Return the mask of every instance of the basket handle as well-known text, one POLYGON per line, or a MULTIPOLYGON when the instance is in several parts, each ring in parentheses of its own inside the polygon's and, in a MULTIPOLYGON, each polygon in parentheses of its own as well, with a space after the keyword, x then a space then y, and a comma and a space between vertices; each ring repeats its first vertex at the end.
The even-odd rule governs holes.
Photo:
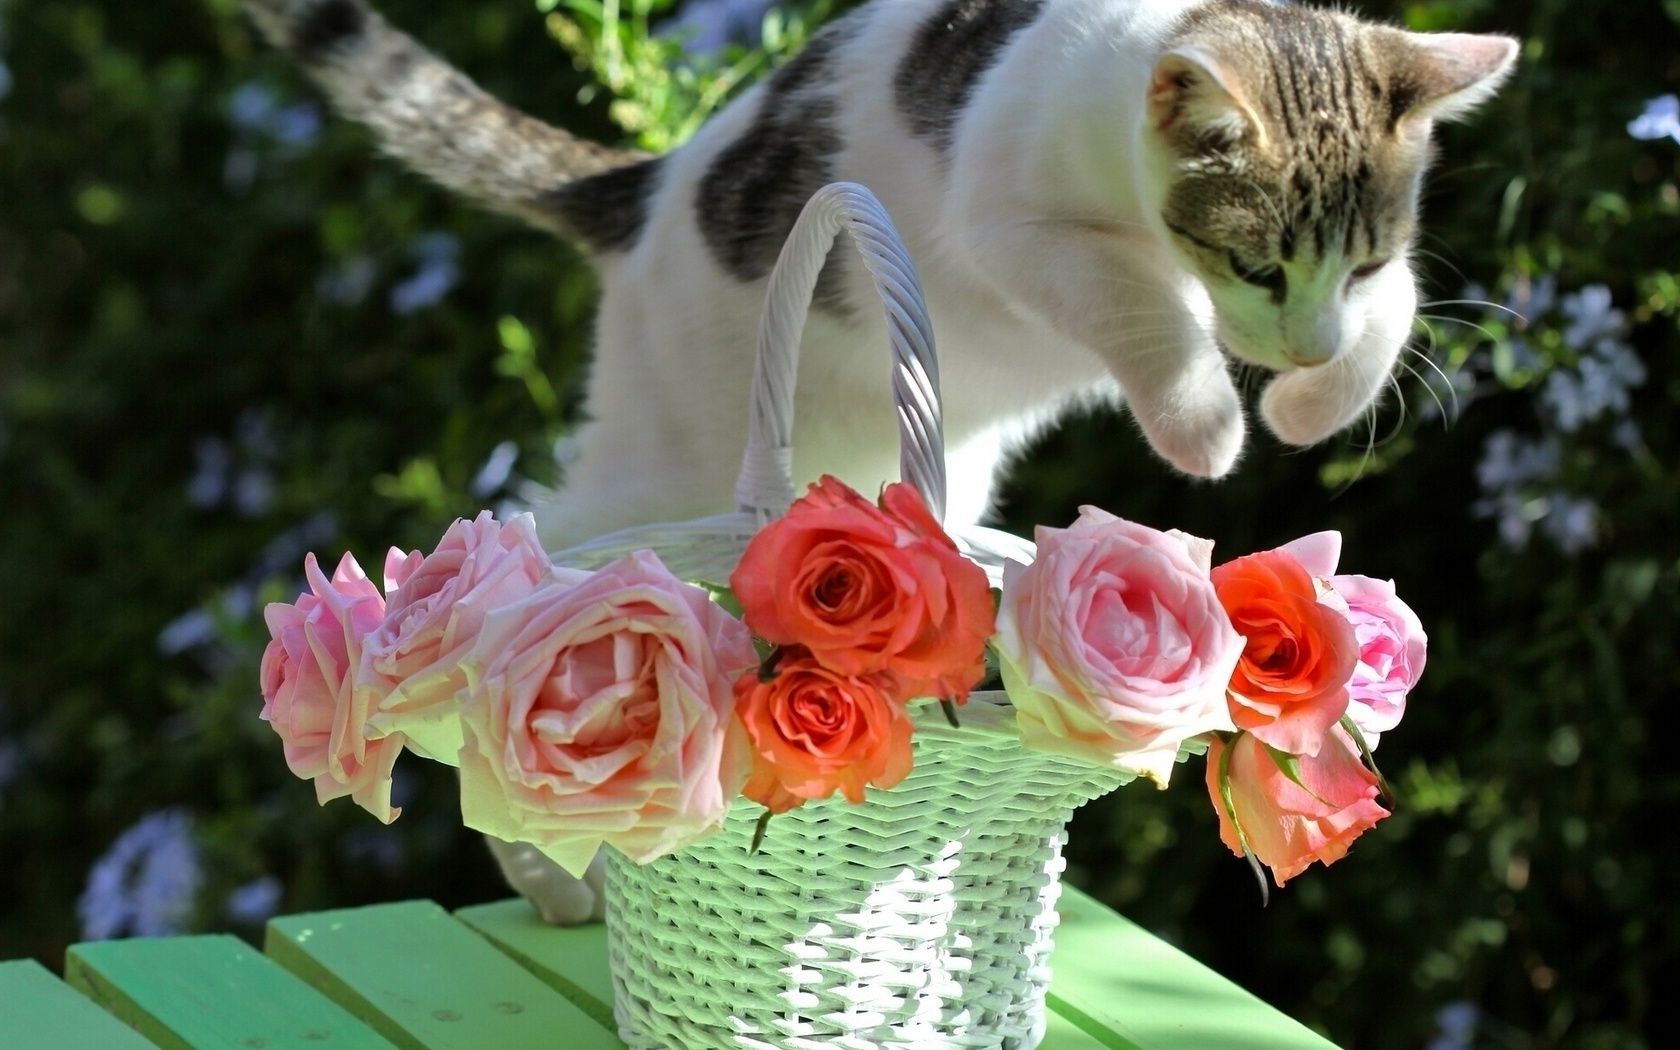
POLYGON ((750 407, 748 439, 735 492, 741 510, 753 514, 760 526, 784 513, 795 496, 791 475, 794 392, 801 338, 818 278, 839 233, 849 232, 881 299, 893 358, 892 383, 900 434, 900 475, 920 492, 937 521, 943 520, 947 484, 938 371, 933 335, 917 271, 884 206, 865 186, 838 181, 821 188, 808 202, 791 231, 771 276, 760 325, 750 407))

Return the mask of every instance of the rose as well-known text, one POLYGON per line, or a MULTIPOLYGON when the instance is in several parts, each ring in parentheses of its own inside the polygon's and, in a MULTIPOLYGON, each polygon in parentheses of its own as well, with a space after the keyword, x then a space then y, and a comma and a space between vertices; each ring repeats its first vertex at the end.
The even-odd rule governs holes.
POLYGON ((795 649, 779 661, 771 678, 749 673, 736 681, 737 713, 753 749, 754 768, 742 794, 776 812, 784 812, 806 801, 824 799, 839 791, 852 803, 863 802, 867 784, 887 789, 902 781, 912 768, 911 721, 902 705, 891 698, 897 682, 888 674, 845 675, 822 665, 809 654, 795 649))
POLYGON ((1282 765, 1291 759, 1273 752, 1253 733, 1242 733, 1227 743, 1215 737, 1207 757, 1207 786, 1220 821, 1221 840, 1239 857, 1247 851, 1272 870, 1273 878, 1280 887, 1316 861, 1329 865, 1344 856, 1354 840, 1389 814, 1378 801, 1378 780, 1362 762, 1352 738, 1338 726, 1329 730, 1317 755, 1292 760, 1301 782, 1296 783, 1282 765), (1220 781, 1228 783, 1229 804, 1220 781))
POLYGON ((381 695, 377 687, 356 684, 364 638, 384 620, 385 601, 348 552, 328 581, 312 553, 305 558, 305 571, 310 590, 301 594, 295 603, 270 603, 263 614, 272 638, 264 653, 259 674, 264 704, 261 715, 281 738, 288 767, 300 778, 314 780, 320 803, 347 795, 387 824, 401 812, 390 805, 392 768, 405 743, 400 733, 373 740, 365 739, 364 724, 381 695))
POLYGON ((1394 728, 1404 715, 1407 694, 1416 684, 1425 666, 1427 638, 1418 616, 1397 596, 1393 582, 1356 575, 1337 575, 1329 581, 1344 604, 1359 648, 1358 664, 1348 685, 1350 703, 1347 712, 1371 748, 1377 747, 1381 733, 1394 728))
POLYGON ((719 825, 745 777, 747 752, 732 717, 732 680, 757 660, 747 627, 711 602, 706 592, 675 579, 654 554, 641 550, 592 573, 561 569, 525 599, 490 612, 462 666, 470 685, 461 709, 464 740, 460 758, 463 823, 504 840, 531 842, 573 875, 580 877, 603 842, 642 864, 702 837, 719 825))
POLYGON ((1233 629, 1208 578, 1212 543, 1177 532, 1163 533, 1087 506, 1071 528, 1037 528, 1037 559, 1031 566, 1006 565, 996 649, 1023 743, 1035 749, 1081 758, 1151 778, 1165 788, 1182 741, 1204 732, 1233 729, 1224 694, 1244 641, 1233 629))
POLYGON ((879 508, 834 478, 826 476, 791 506, 788 514, 755 535, 730 579, 747 621, 759 635, 774 644, 806 648, 819 663, 844 676, 887 671, 901 678, 900 698, 927 694, 962 701, 983 675, 984 644, 994 629, 994 612, 985 572, 963 557, 911 487, 900 482, 885 487, 879 508))
POLYGON ((536 536, 532 517, 526 513, 501 524, 486 510, 470 522, 460 518, 448 529, 430 556, 391 550, 386 563, 386 587, 389 599, 384 621, 367 640, 363 680, 388 691, 371 721, 374 732, 404 732, 412 750, 439 761, 454 765, 462 743, 458 697, 467 684, 459 662, 472 646, 488 612, 526 596, 553 573, 550 560, 536 536))
POLYGON ((1359 656, 1352 626, 1340 611, 1320 601, 1320 588, 1296 551, 1320 568, 1326 556, 1332 572, 1338 536, 1320 533, 1292 546, 1242 557, 1212 569, 1212 581, 1234 627, 1247 641, 1229 685, 1230 716, 1237 726, 1278 749, 1296 755, 1316 755, 1326 732, 1348 711, 1348 685, 1359 656))

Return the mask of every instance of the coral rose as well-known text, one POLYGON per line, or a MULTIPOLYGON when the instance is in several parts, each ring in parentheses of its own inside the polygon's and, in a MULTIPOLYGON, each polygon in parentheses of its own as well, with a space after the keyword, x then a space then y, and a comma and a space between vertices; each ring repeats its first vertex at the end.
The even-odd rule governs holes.
POLYGON ((371 721, 374 732, 404 732, 411 751, 453 765, 462 744, 458 696, 467 683, 458 664, 472 646, 488 612, 529 595, 553 573, 551 562, 536 536, 533 518, 527 513, 500 524, 485 510, 470 522, 460 518, 447 531, 431 554, 390 552, 386 565, 387 606, 385 620, 366 641, 368 657, 363 669, 364 680, 388 691, 371 721))
POLYGON ((1417 615, 1397 596, 1394 583, 1357 575, 1336 575, 1329 581, 1344 604, 1358 644, 1358 664, 1348 684, 1350 702, 1347 713, 1371 748, 1376 748, 1381 734, 1396 727, 1404 715, 1407 695, 1419 680, 1426 662, 1427 637, 1417 615))
POLYGON ((1031 566, 1006 565, 996 649, 1023 743, 1038 750, 1068 755, 1149 777, 1165 788, 1182 742, 1204 732, 1233 729, 1224 693, 1243 646, 1209 581, 1211 543, 1179 532, 1163 533, 1088 506, 1070 528, 1036 530, 1037 558, 1031 566))
POLYGON ((879 508, 834 478, 826 476, 791 507, 787 515, 762 529, 749 545, 730 581, 753 631, 774 644, 806 648, 819 663, 844 676, 887 671, 901 679, 900 698, 923 695, 962 700, 982 677, 985 642, 994 630, 994 609, 985 572, 962 556, 912 487, 899 482, 885 487, 879 508))
POLYGON ((405 743, 401 733, 370 741, 364 737, 364 725, 381 695, 377 688, 357 686, 357 670, 362 658, 364 638, 384 621, 385 601, 351 555, 345 554, 329 582, 311 553, 304 562, 309 589, 293 603, 269 603, 263 616, 272 637, 261 662, 260 681, 264 704, 261 715, 282 739, 287 766, 300 778, 313 780, 320 803, 348 795, 360 806, 389 824, 401 812, 390 804, 392 768, 405 743))
POLYGON ((852 803, 864 801, 866 785, 889 789, 909 774, 912 764, 911 721, 903 706, 891 698, 897 683, 887 674, 846 675, 825 667, 809 654, 794 650, 780 661, 768 682, 755 673, 742 676, 736 683, 737 713, 753 749, 754 770, 742 794, 778 813, 808 801, 828 798, 838 790, 852 803))
POLYGON ((733 679, 757 660, 748 628, 711 601, 706 591, 675 579, 654 554, 641 550, 592 573, 560 569, 526 599, 488 612, 473 649, 462 663, 469 685, 461 713, 464 737, 460 758, 463 823, 504 840, 530 842, 575 876, 581 876, 603 842, 641 864, 679 848, 716 829, 745 778, 747 755, 733 716, 733 679))
POLYGON ((1378 780, 1364 765, 1350 736, 1339 725, 1326 734, 1317 756, 1297 759, 1301 785, 1290 778, 1260 738, 1246 732, 1227 743, 1216 738, 1207 754, 1207 786, 1220 822, 1221 839, 1236 855, 1243 855, 1243 841, 1258 861, 1268 866, 1280 887, 1316 861, 1328 865, 1344 856, 1355 839, 1389 814, 1378 801, 1378 780), (1226 805, 1219 782, 1222 766, 1229 777, 1230 807, 1226 805))
POLYGON ((1212 569, 1212 581, 1236 631, 1247 640, 1229 687, 1230 713, 1236 725, 1279 750, 1298 755, 1316 755, 1327 732, 1348 710, 1347 684, 1359 659, 1353 627, 1339 610, 1323 603, 1313 577, 1291 550, 1279 549, 1242 557, 1212 569))

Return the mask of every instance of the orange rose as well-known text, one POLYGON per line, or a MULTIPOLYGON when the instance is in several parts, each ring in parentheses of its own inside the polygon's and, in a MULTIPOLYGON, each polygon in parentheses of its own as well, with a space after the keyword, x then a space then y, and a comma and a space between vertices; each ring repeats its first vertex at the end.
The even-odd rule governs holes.
POLYGON ((890 698, 897 683, 888 675, 847 676, 824 667, 805 653, 791 652, 780 661, 774 677, 765 682, 753 671, 736 680, 736 712, 744 725, 754 752, 754 768, 742 794, 778 813, 808 801, 829 798, 837 789, 852 803, 863 801, 866 784, 888 789, 902 780, 912 768, 911 722, 902 705, 890 698))
POLYGON ((1293 555, 1283 550, 1273 550, 1233 560, 1212 570, 1212 581, 1235 629, 1247 641, 1227 692, 1233 723, 1276 749, 1296 755, 1316 755, 1328 730, 1345 714, 1348 704, 1347 685, 1357 667, 1359 648, 1352 627, 1343 613, 1320 603, 1312 577, 1293 555))
POLYGON ((1298 759, 1299 785, 1282 769, 1262 741, 1251 734, 1239 734, 1228 745, 1215 735, 1207 757, 1207 785, 1220 821, 1221 839, 1236 855, 1244 855, 1244 842, 1257 860, 1270 868, 1279 887, 1317 861, 1329 865, 1344 856, 1354 840, 1390 813, 1378 803, 1378 780, 1364 765, 1350 736, 1338 727, 1328 734, 1317 757, 1298 759), (1230 806, 1226 804, 1219 780, 1222 763, 1229 778, 1230 806))
POLYGON ((879 508, 833 477, 826 476, 781 519, 764 528, 750 543, 730 581, 753 631, 774 644, 806 648, 820 664, 844 676, 889 672, 901 679, 900 699, 923 694, 960 700, 980 681, 985 643, 994 630, 994 608, 984 571, 963 557, 912 487, 899 482, 885 487, 879 508))

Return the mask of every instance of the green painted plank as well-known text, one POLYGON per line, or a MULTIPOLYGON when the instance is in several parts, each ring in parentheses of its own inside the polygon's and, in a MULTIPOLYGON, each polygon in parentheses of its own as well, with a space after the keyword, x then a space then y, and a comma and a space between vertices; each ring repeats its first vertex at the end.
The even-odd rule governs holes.
POLYGON ((236 937, 214 935, 98 942, 73 946, 67 955, 66 974, 72 985, 166 1050, 200 1050, 225 1047, 276 1050, 392 1050, 388 1042, 236 937))
POLYGON ((399 1046, 416 1050, 457 1050, 563 1046, 568 1050, 619 1050, 618 1040, 590 1017, 431 901, 416 901, 274 919, 269 923, 265 947, 269 955, 357 1015, 399 1046))
POLYGON ((612 1005, 614 993, 607 961, 606 927, 602 922, 562 928, 544 922, 534 907, 522 898, 459 909, 454 915, 584 1011, 608 1031, 616 1031, 612 1005))
POLYGON ((1246 1050, 1335 1050, 1332 1043, 1071 886, 1065 886, 1060 905, 1062 924, 1057 928, 1050 1004, 1113 1050, 1204 1050, 1211 1047, 1242 1047, 1246 1050))
POLYGON ((33 960, 0 963, 0 1032, 7 1044, 20 1047, 51 1047, 57 1050, 151 1050, 154 1045, 67 986, 33 960))
MULTIPOLYGON (((1117 1046, 1132 1050, 1131 1044, 1123 1042, 1104 1041, 1086 1032, 1076 1021, 1056 1012, 1053 1008, 1049 1010, 1047 1032, 1038 1050, 1110 1050, 1117 1046)), ((1110 1034, 1108 1038, 1112 1040, 1118 1038, 1110 1034)))

